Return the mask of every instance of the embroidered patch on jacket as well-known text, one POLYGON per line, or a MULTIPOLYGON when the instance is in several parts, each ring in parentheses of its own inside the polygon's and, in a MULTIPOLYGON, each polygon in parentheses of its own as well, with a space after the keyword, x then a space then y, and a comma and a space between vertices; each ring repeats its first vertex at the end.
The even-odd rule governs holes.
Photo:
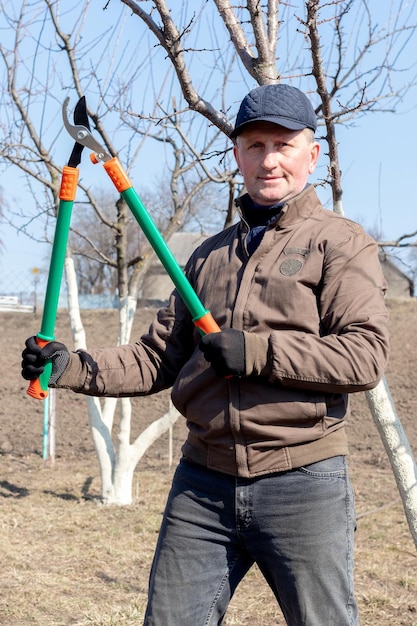
POLYGON ((281 273, 285 276, 291 276, 295 274, 300 271, 303 266, 302 260, 290 258, 283 261, 279 268, 281 273))
POLYGON ((284 250, 284 254, 288 255, 293 254, 298 254, 306 258, 308 257, 310 253, 310 249, 308 248, 294 247, 286 247, 284 250))

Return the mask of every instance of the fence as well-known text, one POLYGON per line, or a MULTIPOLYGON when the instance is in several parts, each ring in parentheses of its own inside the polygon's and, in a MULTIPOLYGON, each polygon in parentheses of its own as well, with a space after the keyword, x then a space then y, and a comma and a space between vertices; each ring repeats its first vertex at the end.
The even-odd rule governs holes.
POLYGON ((38 306, 42 306, 46 289, 47 276, 45 272, 29 272, 0 272, 0 295, 4 298, 14 298, 18 305, 24 307, 29 307, 36 312, 38 306))
MULTIPOLYGON (((33 272, 29 271, 27 272, 18 272, 0 273, 0 310, 32 311, 36 313, 43 308, 47 283, 47 273, 44 271, 33 272)), ((100 309, 117 308, 118 305, 116 296, 109 294, 79 294, 79 304, 81 309, 100 309)), ((67 308, 67 291, 65 281, 62 281, 61 290, 58 307, 60 308, 67 308)))

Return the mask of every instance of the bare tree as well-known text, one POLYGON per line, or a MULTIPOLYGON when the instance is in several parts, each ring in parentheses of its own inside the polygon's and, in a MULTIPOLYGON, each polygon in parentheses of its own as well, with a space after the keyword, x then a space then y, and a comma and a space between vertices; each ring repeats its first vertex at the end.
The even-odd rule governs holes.
MULTIPOLYGON (((416 3, 391 2, 390 22, 379 28, 375 23, 367 0, 335 0, 329 3, 318 0, 306 0, 295 19, 299 26, 291 31, 290 5, 279 0, 271 0, 263 6, 258 0, 247 0, 245 5, 233 5, 227 0, 214 0, 220 22, 226 28, 237 57, 252 80, 259 84, 302 78, 317 95, 316 111, 320 119, 328 149, 328 183, 331 187, 334 211, 343 215, 342 196, 343 192, 336 133, 336 124, 348 123, 355 117, 377 111, 394 111, 412 85, 416 85, 416 76, 412 73, 408 81, 398 83, 396 75, 412 68, 401 67, 399 62, 416 34, 416 3), (286 24, 296 53, 285 56, 285 67, 281 69, 277 60, 277 51, 285 48, 282 32, 286 24), (294 43, 297 31, 307 45, 309 51, 300 56, 299 47, 294 43), (324 30, 331 28, 332 45, 325 48, 323 44, 324 30)), ((221 110, 215 110, 196 85, 190 70, 190 50, 195 50, 190 33, 197 21, 195 13, 190 18, 184 10, 181 14, 184 23, 175 22, 174 12, 165 0, 153 0, 149 3, 132 0, 119 0, 133 11, 146 25, 166 52, 175 70, 184 99, 190 108, 203 116, 227 134, 232 128, 221 110)), ((417 547, 417 469, 411 450, 392 402, 386 382, 384 378, 376 389, 367 393, 368 402, 390 459, 402 499, 410 529, 417 547)))
MULTIPOLYGON (((244 4, 236 5, 227 0, 213 0, 216 9, 209 3, 187 6, 183 3, 175 21, 175 10, 167 0, 138 1, 134 0, 120 0, 148 27, 174 67, 185 103, 183 111, 194 110, 226 134, 230 133, 232 126, 225 106, 215 108, 200 86, 198 71, 194 77, 191 67, 194 55, 199 53, 200 32, 197 27, 205 10, 207 23, 212 23, 212 38, 222 26, 228 34, 235 58, 241 64, 233 70, 240 75, 244 94, 248 84, 261 84, 283 81, 302 82, 316 99, 316 112, 324 132, 323 140, 328 144, 329 174, 327 181, 332 187, 335 211, 342 195, 335 128, 339 124, 349 124, 354 119, 373 112, 394 112, 417 81, 412 60, 408 67, 403 65, 407 48, 414 41, 417 19, 415 1, 404 6, 401 1, 390 1, 386 14, 387 22, 379 26, 372 13, 367 0, 335 0, 329 3, 316 0, 307 0, 297 12, 290 3, 271 0, 263 6, 258 0, 249 0, 244 4), (320 45, 324 37, 326 46, 320 45)), ((217 79, 222 70, 219 61, 219 51, 212 40, 210 49, 212 66, 218 69, 217 79)), ((229 67, 227 76, 229 80, 233 72, 229 67)), ((221 55, 228 54, 223 45, 221 55)))
MULTIPOLYGON (((73 143, 66 134, 62 135, 61 102, 63 92, 70 88, 75 100, 86 92, 94 94, 94 103, 87 97, 89 117, 96 137, 110 154, 118 155, 119 143, 116 137, 123 137, 124 152, 119 153, 120 159, 125 161, 127 171, 131 172, 137 164, 140 146, 134 142, 134 114, 129 118, 130 126, 123 120, 121 113, 130 110, 134 87, 141 78, 143 58, 148 62, 148 55, 139 55, 135 48, 126 50, 121 35, 123 19, 103 33, 89 37, 86 25, 92 2, 80 2, 61 15, 65 3, 47 0, 28 3, 24 1, 17 3, 1 2, 3 31, 9 33, 0 43, 0 57, 4 74, 2 101, 6 105, 1 121, 0 161, 24 173, 36 206, 11 215, 11 221, 20 219, 28 231, 33 221, 43 219, 45 236, 52 240, 54 221, 58 209, 63 147, 67 159, 73 143)), ((119 301, 119 342, 128 343, 136 305, 140 274, 150 256, 149 245, 139 252, 128 236, 131 216, 122 198, 116 197, 110 211, 102 193, 96 193, 90 171, 83 167, 77 195, 77 207, 83 215, 87 206, 92 221, 100 225, 92 238, 80 227, 81 241, 90 256, 94 256, 101 266, 113 269, 119 301), (98 239, 106 228, 110 234, 105 241, 98 239)), ((129 399, 121 400, 119 433, 113 434, 116 399, 87 398, 88 416, 100 466, 103 502, 125 504, 132 501, 132 480, 135 467, 149 445, 168 428, 176 416, 171 410, 130 444, 131 405, 129 399)), ((182 149, 179 123, 175 121, 178 143, 168 136, 165 143, 173 147, 173 165, 167 175, 173 200, 170 205, 164 229, 167 235, 182 226, 196 196, 211 178, 217 182, 222 178, 218 170, 212 178, 207 164, 192 173, 198 161, 189 141, 186 148, 192 159, 187 161, 182 149)), ((70 320, 76 349, 87 346, 78 304, 78 291, 73 258, 69 249, 65 267, 68 290, 70 320)), ((154 136, 163 141, 163 126, 154 136)), ((80 246, 74 237, 74 248, 80 246)), ((224 182, 230 178, 226 171, 224 182)), ((149 125, 154 125, 149 115, 149 125)))
MULTIPOLYGON (((409 444, 393 402, 385 376, 374 390, 366 392, 369 406, 392 466, 412 536, 417 548, 417 467, 409 444)), ((316 79, 320 96, 322 101, 329 148, 330 170, 334 204, 334 210, 343 214, 341 175, 338 159, 336 136, 332 111, 332 102, 331 95, 328 90, 321 52, 322 47, 319 32, 317 2, 311 0, 307 1, 307 19, 305 23, 311 42, 311 47, 313 62, 313 74, 316 79)))
MULTIPOLYGON (((25 172, 35 200, 37 213, 44 217, 46 233, 51 233, 50 223, 58 208, 61 164, 56 157, 57 130, 50 132, 51 125, 43 122, 59 115, 59 103, 68 80, 78 98, 92 81, 96 83, 98 95, 96 108, 88 110, 97 134, 110 153, 116 154, 117 150, 106 131, 102 120, 109 115, 111 108, 105 101, 112 100, 109 77, 115 76, 115 68, 110 66, 107 81, 98 76, 98 67, 93 68, 97 78, 91 79, 91 61, 88 60, 88 51, 96 42, 83 40, 83 28, 90 2, 83 7, 80 3, 71 28, 60 23, 59 3, 44 0, 31 5, 24 2, 11 8, 10 3, 2 3, 3 17, 14 36, 8 47, 2 41, 0 53, 7 80, 2 102, 7 102, 9 119, 2 119, 3 135, 0 151, 1 159, 25 172), (30 73, 35 63, 44 68, 43 72, 30 73), (29 40, 33 44, 28 52, 29 40)), ((115 405, 113 401, 101 403, 94 399, 87 401, 90 423, 101 469, 103 500, 107 502, 129 499, 128 487, 120 488, 120 475, 125 473, 122 456, 118 456, 111 437, 115 405)), ((125 226, 127 210, 121 202, 117 203, 117 216, 109 222, 90 186, 81 181, 79 188, 96 219, 116 230, 118 238, 117 255, 120 302, 120 336, 127 337, 130 330, 125 320, 130 319, 125 310, 135 298, 129 299, 128 259, 121 252, 125 246, 126 233, 125 226)), ((85 347, 86 339, 79 313, 76 286, 72 260, 69 253, 66 265, 70 316, 76 348, 85 347)), ((115 32, 106 34, 105 39, 109 46, 115 32)), ((126 418, 123 428, 130 419, 129 409, 124 406, 126 418)), ((68 158, 72 143, 65 137, 68 158)), ((127 91, 133 82, 131 77, 124 87, 127 91)), ((28 215, 26 219, 29 223, 34 216, 28 215)))

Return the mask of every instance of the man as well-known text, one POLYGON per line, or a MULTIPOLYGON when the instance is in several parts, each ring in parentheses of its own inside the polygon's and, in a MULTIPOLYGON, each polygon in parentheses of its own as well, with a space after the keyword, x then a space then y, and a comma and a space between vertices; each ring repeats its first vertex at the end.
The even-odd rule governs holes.
POLYGON ((348 414, 348 393, 374 388, 384 371, 388 353, 387 315, 384 303, 385 285, 379 264, 377 245, 357 224, 323 209, 307 177, 315 170, 320 146, 314 139, 316 117, 310 101, 301 91, 289 85, 279 84, 255 88, 243 99, 233 132, 234 153, 248 192, 239 201, 241 222, 205 241, 192 255, 185 269, 188 279, 223 331, 200 338, 178 293, 174 290, 167 308, 161 309, 146 335, 133 345, 70 354, 64 345, 54 342, 41 350, 31 337, 23 354, 23 375, 27 380, 39 376, 47 357, 53 364, 50 384, 90 395, 128 396, 153 393, 172 386, 172 401, 187 420, 189 431, 168 499, 152 569, 145 625, 150 626, 212 626, 220 624, 236 587, 253 564, 257 563, 274 593, 289 626, 350 626, 358 623, 353 581, 354 502, 346 464, 347 446, 344 424, 348 414))

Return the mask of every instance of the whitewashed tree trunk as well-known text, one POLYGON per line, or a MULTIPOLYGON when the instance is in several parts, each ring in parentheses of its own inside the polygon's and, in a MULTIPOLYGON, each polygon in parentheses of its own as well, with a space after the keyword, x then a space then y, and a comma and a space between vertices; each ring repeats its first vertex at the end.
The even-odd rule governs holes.
POLYGON ((148 448, 163 434, 172 427, 179 417, 181 415, 170 402, 169 409, 165 415, 151 423, 137 438, 131 448, 132 462, 136 465, 145 453, 148 448))
POLYGON ((395 478, 401 497, 407 520, 414 541, 417 549, 417 468, 411 448, 397 413, 385 377, 375 389, 366 392, 368 403, 392 467, 395 478))
MULTIPOLYGON (((385 377, 384 376, 376 387, 365 394, 373 417, 391 465, 413 539, 417 549, 417 466, 408 440, 398 415, 385 377)), ((334 211, 341 215, 344 215, 343 205, 341 200, 334 207, 334 211)))
POLYGON ((134 471, 138 463, 150 446, 175 423, 180 415, 176 409, 170 403, 170 407, 167 413, 150 424, 137 438, 133 444, 124 447, 122 455, 120 451, 115 467, 114 480, 114 491, 112 500, 107 501, 108 504, 113 504, 124 505, 131 504, 133 500, 132 491, 134 471))
MULTIPOLYGON (((87 397, 88 416, 90 428, 99 464, 101 481, 101 497, 104 504, 128 505, 133 502, 133 479, 136 466, 146 451, 162 434, 168 430, 179 417, 179 413, 171 406, 167 414, 155 421, 139 435, 134 443, 130 445, 131 419, 131 403, 129 398, 120 399, 121 413, 117 451, 113 442, 113 426, 115 412, 118 400, 114 398, 101 399, 93 397, 87 397)), ((75 349, 85 349, 87 344, 80 314, 76 276, 73 260, 67 256, 65 263, 65 271, 67 284, 69 316, 75 349)), ((128 343, 131 332, 136 306, 136 300, 130 296, 120 301, 119 312, 119 345, 128 343)))

